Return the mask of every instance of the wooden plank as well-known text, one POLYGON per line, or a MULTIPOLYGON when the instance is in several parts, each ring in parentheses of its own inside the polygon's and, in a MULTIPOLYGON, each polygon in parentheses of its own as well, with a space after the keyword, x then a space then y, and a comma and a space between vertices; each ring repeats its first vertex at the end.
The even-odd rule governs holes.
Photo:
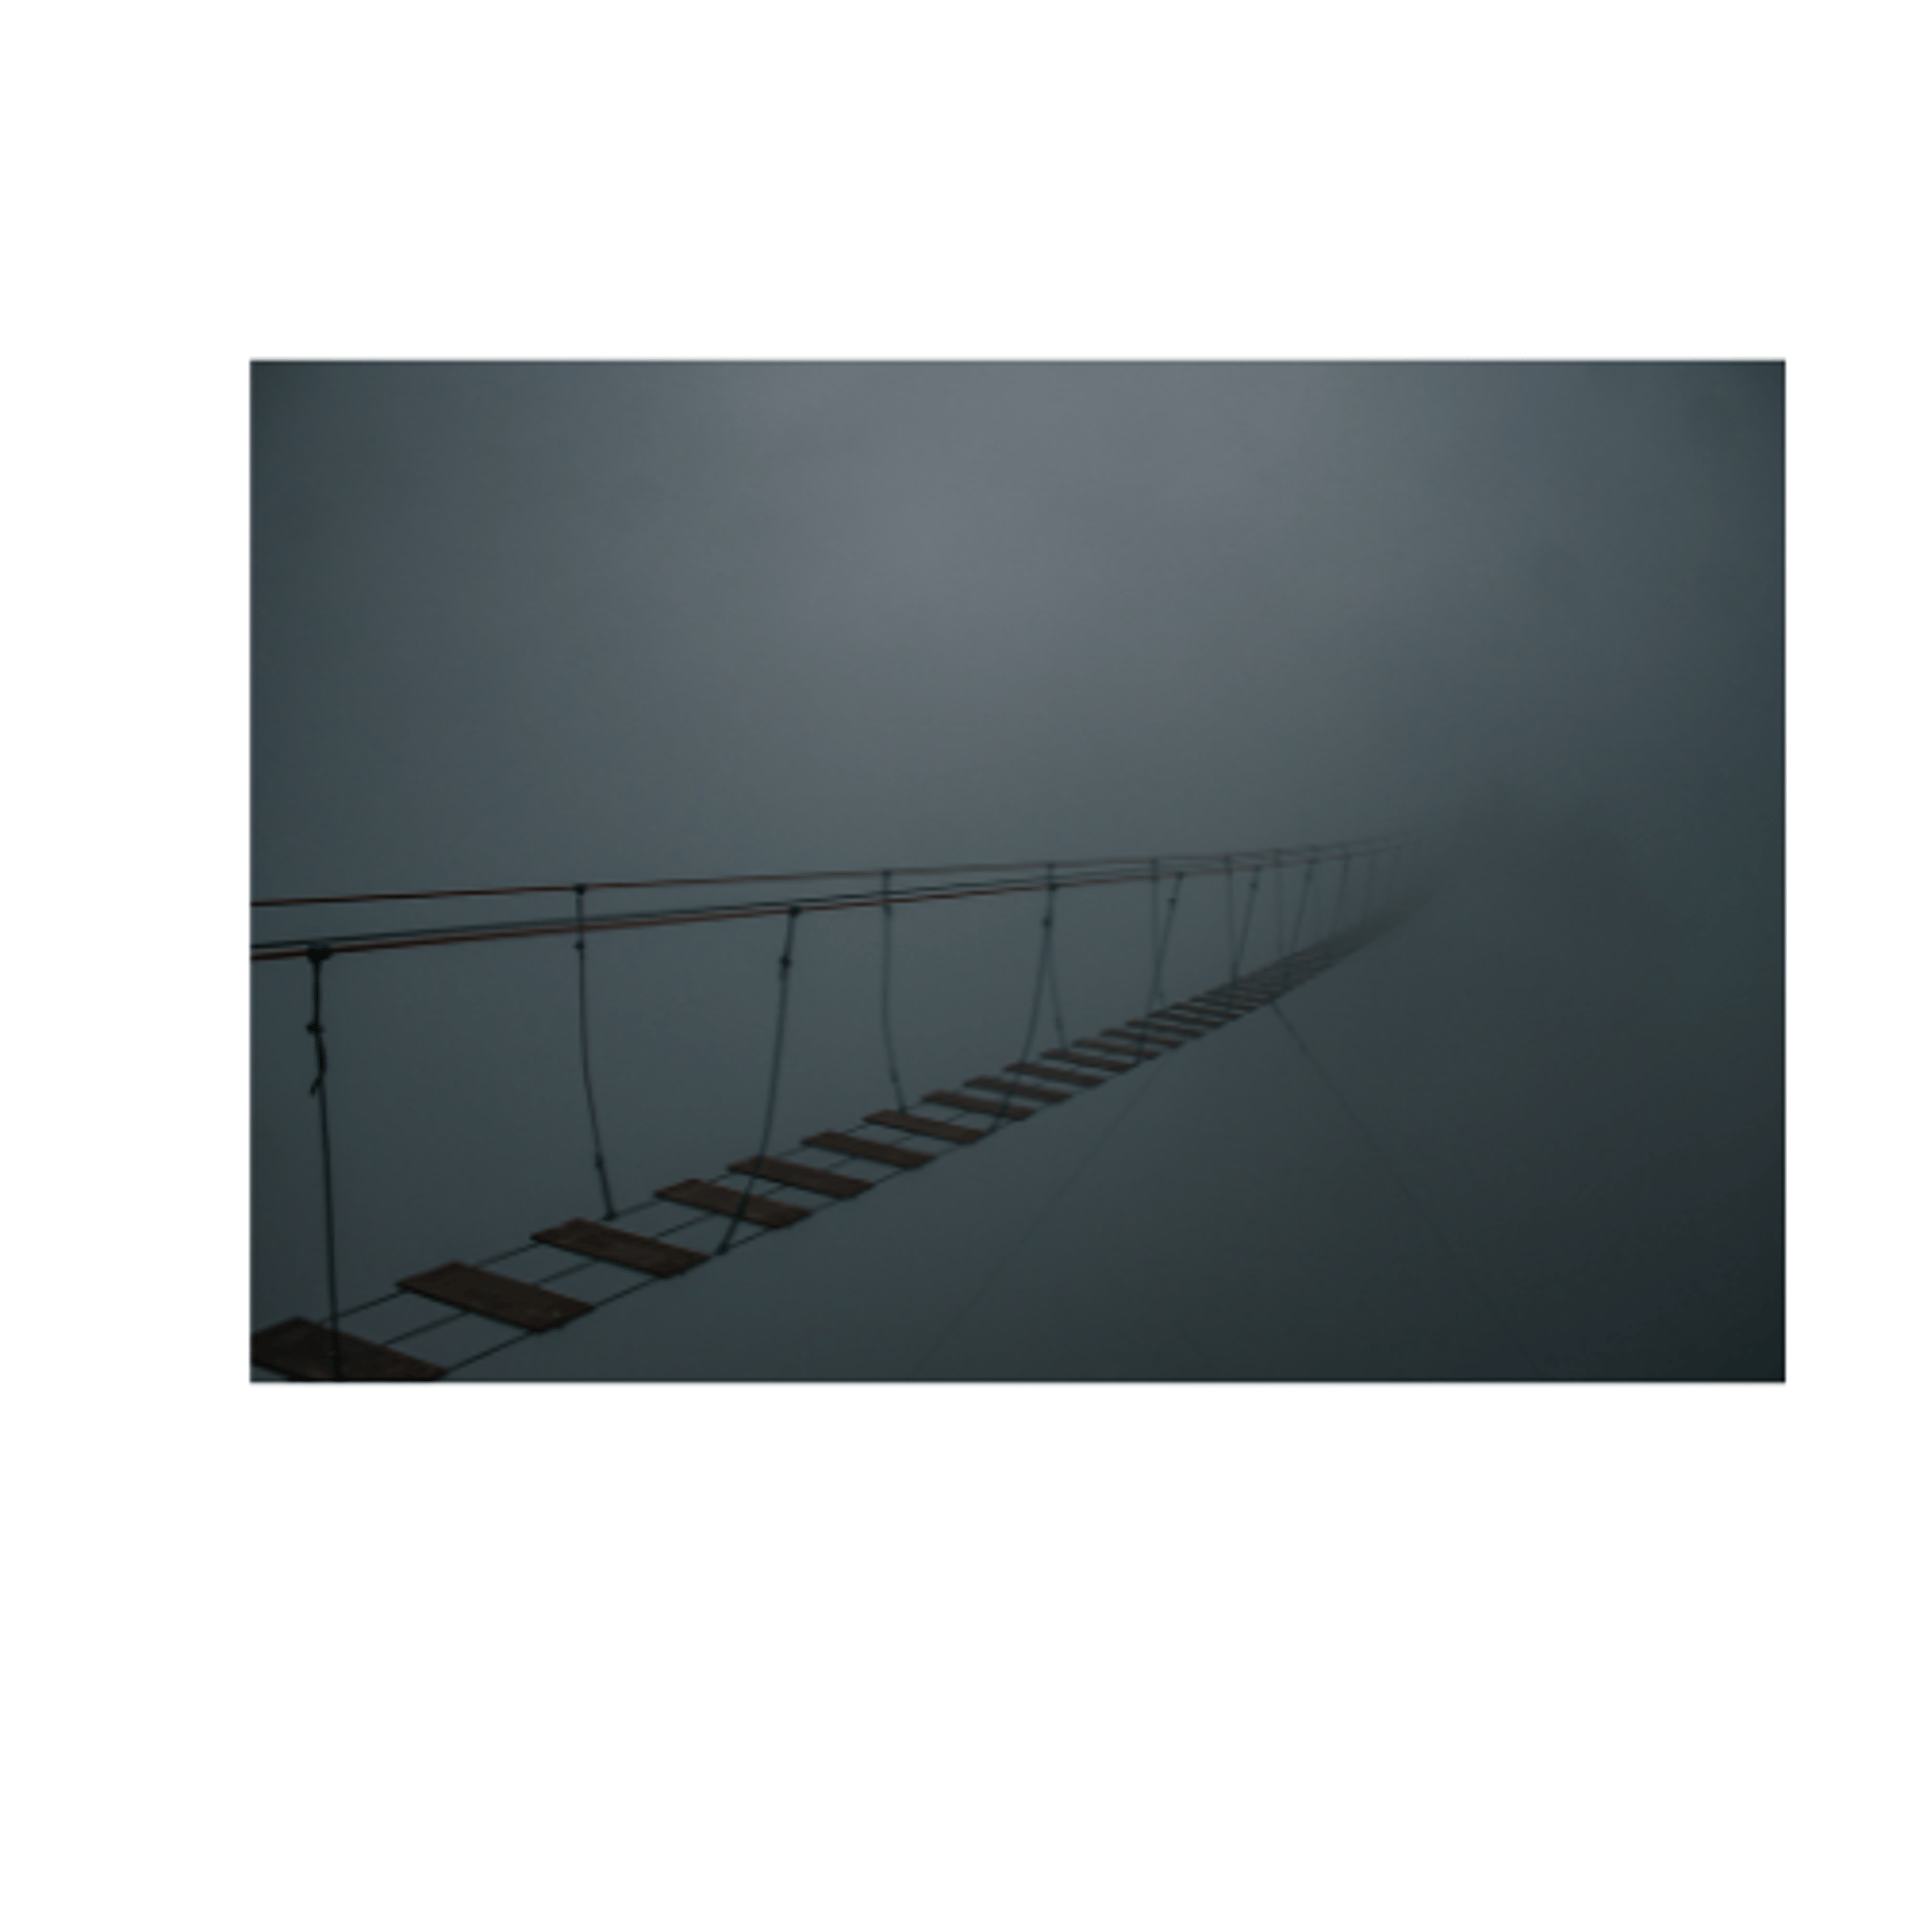
POLYGON ((829 1151, 909 1170, 933 1164, 937 1156, 882 1140, 871 1140, 839 1131, 829 1130, 808 1137, 804 1143, 829 1151))
POLYGON ((810 1210, 716 1183, 689 1178, 655 1191, 658 1198, 769 1228, 789 1226, 810 1217, 810 1210))
POLYGON ((1082 1088, 1097 1088, 1106 1082, 1092 1075, 1032 1063, 1016 1062, 1008 1065, 1004 1070, 1010 1073, 1039 1077, 1061 1084, 1068 1084, 1082 1088))
MULTIPOLYGON (((255 1364, 299 1381, 334 1381, 333 1334, 328 1327, 303 1318, 293 1318, 253 1335, 250 1355, 255 1364)), ((432 1381, 444 1377, 445 1368, 343 1332, 338 1335, 341 1379, 354 1382, 432 1381)))
POLYGON ((893 1127, 927 1137, 968 1145, 987 1138, 987 1133, 981 1130, 892 1110, 882 1110, 864 1116, 869 1123, 893 1127))
POLYGON ((1131 1063, 1113 1059, 1104 1059, 1066 1049, 1048 1049, 1044 1051, 1044 1058, 1065 1061, 1071 1064, 1110 1074, 1130 1070, 1131 1063))
POLYGON ((752 1158, 731 1163, 730 1171, 753 1175, 841 1200, 854 1198, 871 1190, 873 1183, 847 1174, 826 1170, 780 1158, 769 1156, 752 1158))
POLYGON ((455 1261, 398 1281, 399 1287, 452 1306, 531 1331, 545 1332, 593 1310, 586 1301, 455 1261))
POLYGON ((542 1244, 659 1277, 674 1277, 707 1260, 706 1254, 593 1221, 575 1218, 554 1228, 537 1231, 531 1237, 542 1244))
POLYGON ((1091 1053, 1100 1058, 1113 1055, 1129 1061, 1157 1058, 1160 1048, 1144 1038, 1123 1037, 1118 1039, 1090 1038, 1077 1039, 1073 1044, 1076 1050, 1091 1053))
POLYGON ((1019 1105, 1005 1099, 994 1101, 949 1090, 936 1090, 922 1096, 927 1102, 1000 1119, 1021 1120, 1032 1116, 1038 1109, 1019 1105))
POLYGON ((965 1084, 993 1092, 1011 1095, 1048 1104, 1062 1103, 1072 1097, 1055 1090, 987 1076, 973 1076, 965 1084))
POLYGON ((1152 1058, 1163 1052, 1169 1052, 1186 1043, 1186 1037, 1177 1038, 1169 1033, 1149 1032, 1130 1034, 1121 1029, 1108 1030, 1111 1047, 1131 1057, 1152 1058))

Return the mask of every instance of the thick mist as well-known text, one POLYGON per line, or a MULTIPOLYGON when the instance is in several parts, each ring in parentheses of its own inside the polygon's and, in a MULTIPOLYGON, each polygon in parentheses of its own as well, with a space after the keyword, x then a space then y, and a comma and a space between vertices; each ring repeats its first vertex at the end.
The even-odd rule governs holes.
MULTIPOLYGON (((457 1379, 1778 1379, 1783 1349, 1783 372, 1776 365, 819 365, 260 365, 254 377, 254 897, 1262 848, 1412 829, 1426 836, 1423 911, 1280 1004, 1296 1033, 1265 1013, 863 1198, 465 1369, 457 1379)), ((564 938, 336 958, 324 974, 342 1304, 599 1206, 579 1067, 574 950, 564 938)), ((611 1179, 621 1205, 753 1151, 762 1118, 782 924, 770 920, 597 936, 589 943, 594 1075, 611 1179)), ((895 1028, 909 1096, 1013 1060, 1024 1036, 1042 904, 1025 896, 903 909, 893 923, 895 1028)), ((307 967, 254 965, 253 1327, 326 1307, 307 967)), ((776 1148, 891 1101, 878 1021, 879 916, 804 916, 797 933, 776 1148)), ((1150 972, 1144 888, 1060 895, 1055 940, 1068 1025, 1088 1032, 1140 1013, 1150 972)), ((1227 887, 1202 877, 1183 896, 1167 951, 1175 995, 1227 977, 1227 887)), ((335 935, 400 917, 478 920, 515 902, 259 911, 255 936, 335 935)), ((455 1360, 499 1337, 483 1326, 428 1335, 415 1351, 455 1360)), ((1272 958, 1280 925, 1262 896, 1248 964, 1272 958)))

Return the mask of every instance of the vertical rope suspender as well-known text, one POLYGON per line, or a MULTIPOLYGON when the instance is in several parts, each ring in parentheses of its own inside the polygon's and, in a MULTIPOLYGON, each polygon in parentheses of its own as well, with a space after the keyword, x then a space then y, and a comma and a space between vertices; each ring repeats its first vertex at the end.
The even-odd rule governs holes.
POLYGON ((759 1163, 766 1156, 771 1139, 781 1068, 788 1001, 789 983, 796 929, 802 909, 797 905, 789 908, 785 941, 778 965, 778 997, 771 1069, 761 1136, 755 1157, 755 1171, 748 1174, 739 1202, 731 1216, 715 1257, 726 1252, 746 1211, 753 1192, 759 1163))
POLYGON ((612 1221, 616 1210, 604 1156, 601 1132, 591 1074, 588 1031, 587 970, 584 912, 586 884, 576 883, 574 887, 576 902, 577 1005, 581 1066, 593 1146, 593 1159, 603 1201, 603 1219, 612 1221))
POLYGON ((316 1072, 309 1094, 317 1098, 321 1145, 325 1246, 332 1376, 336 1382, 344 1378, 340 1340, 336 1257, 335 1218, 330 1139, 330 1124, 326 1082, 328 1069, 322 1015, 322 968, 332 949, 324 944, 315 944, 306 949, 312 970, 312 1019, 306 1030, 314 1037, 316 1072))

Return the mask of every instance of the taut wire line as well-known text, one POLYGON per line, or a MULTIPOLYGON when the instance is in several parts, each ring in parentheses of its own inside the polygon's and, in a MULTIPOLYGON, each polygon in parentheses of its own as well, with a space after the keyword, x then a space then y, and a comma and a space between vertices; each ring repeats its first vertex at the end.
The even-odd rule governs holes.
POLYGON ((1141 1076, 1138 1084, 1081 1161, 1039 1209, 1020 1236, 995 1265, 919 1359, 907 1378, 919 1378, 939 1351, 954 1334, 1113 1137, 1166 1065, 1160 1058, 1141 1076))
POLYGON ((1276 1001, 1268 1001, 1267 1008, 1280 1023, 1327 1091, 1331 1094, 1444 1253, 1450 1264, 1478 1297, 1480 1305, 1533 1375, 1541 1380, 1553 1377, 1502 1314, 1492 1307, 1474 1269, 1454 1245, 1363 1120, 1276 1001))
MULTIPOLYGON (((253 900, 250 905, 259 909, 492 897, 520 897, 571 892, 574 883, 545 883, 532 885, 366 892, 327 896, 295 896, 253 900)), ((688 876, 642 880, 605 880, 589 883, 599 891, 681 889, 789 882, 868 879, 878 870, 846 869, 797 872, 688 876)), ((1108 867, 1145 867, 1149 856, 1106 856, 1071 859, 965 863, 913 866, 893 871, 917 877, 963 874, 1031 874, 1050 864, 1081 869, 1108 867)), ((1322 852, 1390 844, 1393 836, 1376 836, 1316 849, 1322 852)), ((1178 854, 1165 858, 1198 861, 1217 860, 1217 854, 1178 854)), ((1295 849, 1292 857, 1305 858, 1310 850, 1295 849)))

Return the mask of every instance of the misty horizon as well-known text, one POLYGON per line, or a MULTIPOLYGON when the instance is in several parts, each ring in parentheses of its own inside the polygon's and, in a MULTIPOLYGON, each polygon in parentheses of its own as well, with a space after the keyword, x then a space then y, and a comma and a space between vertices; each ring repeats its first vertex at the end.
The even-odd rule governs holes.
MULTIPOLYGON (((254 402, 254 897, 764 874, 1293 847, 1412 831, 1424 839, 1420 912, 1264 1009, 854 1199, 463 1367, 456 1379, 1779 1379, 1784 1375, 1782 389, 1778 366, 292 366, 257 366, 254 402)), ((325 973, 341 1305, 346 1307, 604 1206, 580 1065, 575 951, 565 937, 337 956, 325 973)), ((590 944, 594 1117, 619 1206, 752 1155, 761 1135, 783 924, 772 918, 594 934, 590 944)), ((891 917, 888 989, 905 1094, 955 1090, 1022 1057, 1045 895, 904 906, 891 917)), ((326 1313, 306 964, 254 965, 254 1326, 326 1313)), ((777 1145, 896 1104, 880 1011, 881 914, 802 915, 792 955, 777 1145)), ((1064 1019, 1089 1036, 1141 1016, 1161 930, 1137 884, 1058 894, 1053 955, 1064 1019)), ((1250 870, 1195 875, 1164 946, 1169 999, 1231 980, 1244 911, 1249 972, 1281 956, 1297 869, 1249 907, 1250 870)), ((486 921, 470 900, 405 923, 346 908, 256 911, 256 940, 486 921)), ((451 1364, 499 1339, 498 1325, 425 1336, 451 1364)))

